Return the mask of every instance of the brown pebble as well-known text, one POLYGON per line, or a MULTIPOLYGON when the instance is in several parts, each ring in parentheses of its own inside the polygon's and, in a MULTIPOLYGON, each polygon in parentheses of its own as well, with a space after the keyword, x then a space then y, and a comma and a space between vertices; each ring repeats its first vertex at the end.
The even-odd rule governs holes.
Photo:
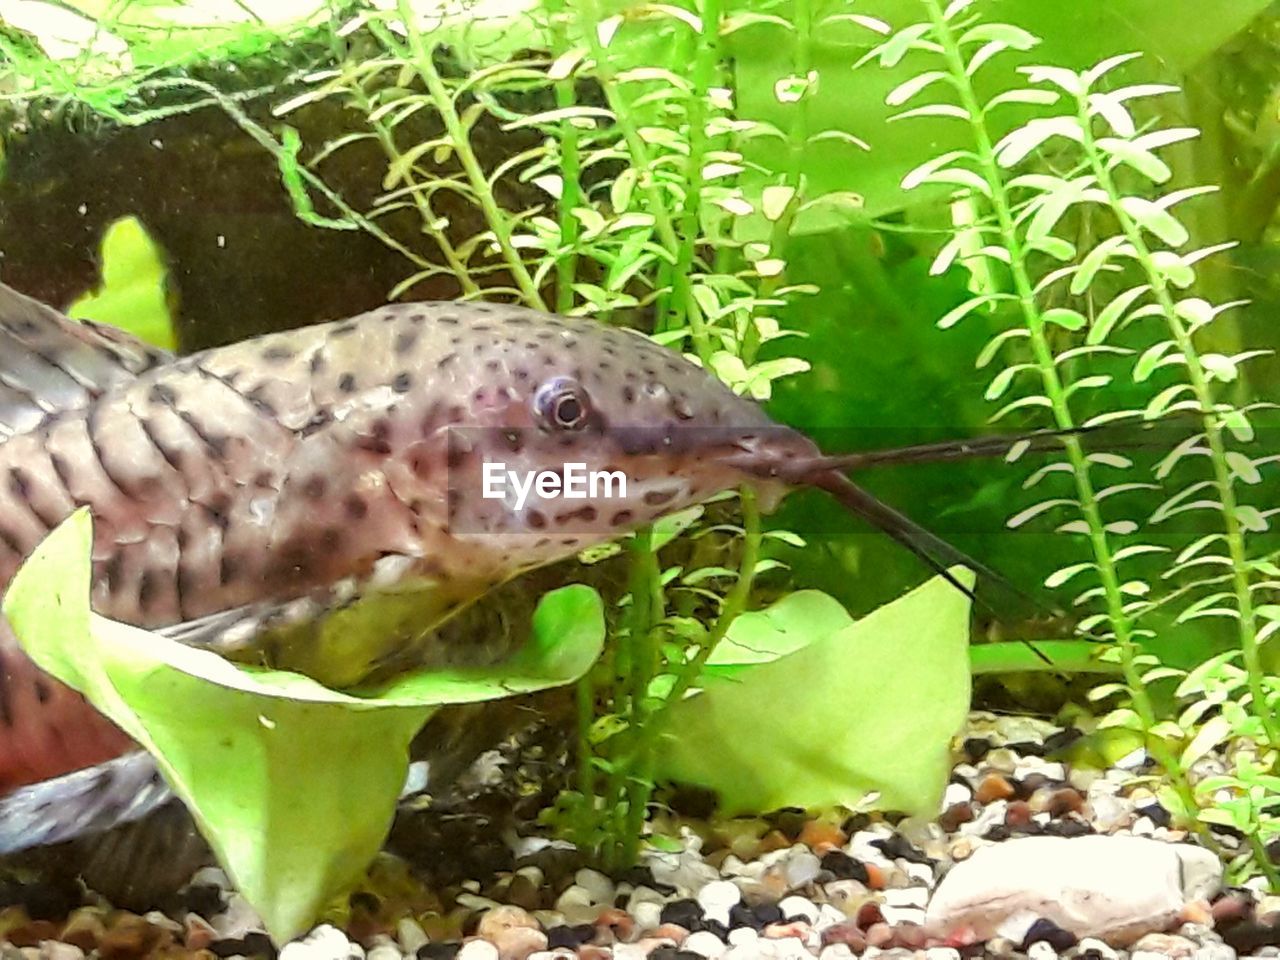
POLYGON ((689 931, 685 928, 679 925, 672 923, 664 923, 652 931, 647 933, 647 937, 654 938, 667 939, 678 945, 682 944, 689 935, 689 931))
POLYGON ((1006 812, 1005 823, 1010 826, 1024 826, 1030 823, 1033 815, 1030 806, 1026 801, 1017 800, 1009 803, 1006 812))
POLYGON ((885 885, 885 872, 883 868, 877 864, 870 862, 864 862, 864 867, 867 873, 868 878, 866 884, 869 889, 876 890, 884 889, 885 885))
POLYGON ((103 910, 91 907, 85 907, 75 910, 70 914, 57 939, 79 947, 87 953, 95 949, 105 931, 103 910))
POLYGON ((23 924, 10 928, 3 938, 16 947, 37 947, 43 941, 57 939, 58 925, 48 920, 31 920, 23 924))
POLYGON ((773 923, 766 925, 762 932, 763 936, 768 939, 785 939, 794 937, 804 940, 812 926, 806 921, 794 920, 789 922, 773 923))
POLYGON ((1006 800, 1014 796, 1016 792, 1014 787, 1003 775, 992 773, 986 776, 975 791, 975 799, 980 803, 985 804, 1000 800, 1006 800))
POLYGON ((1246 895, 1234 892, 1221 897, 1211 905, 1212 920, 1217 924, 1245 918, 1252 912, 1253 906, 1252 900, 1246 895))
POLYGON ((476 935, 493 942, 496 935, 502 931, 514 928, 539 929, 539 923, 526 910, 518 906, 500 905, 485 912, 480 918, 476 928, 476 935))
POLYGON ((207 948, 218 938, 215 930, 205 919, 194 913, 189 913, 185 916, 183 943, 190 950, 201 950, 207 948))
POLYGON ((807 845, 814 853, 821 855, 833 849, 841 848, 848 840, 847 836, 838 825, 825 820, 812 820, 805 823, 798 838, 798 842, 807 845))
POLYGON ((762 854, 777 850, 788 849, 793 845, 792 841, 787 838, 781 831, 775 829, 770 831, 760 839, 758 847, 758 852, 762 854))
POLYGON ((1214 921, 1214 916, 1210 905, 1205 899, 1189 900, 1184 906, 1180 915, 1180 922, 1211 926, 1214 921))
POLYGON ((523 874, 516 874, 512 879, 505 894, 505 898, 509 904, 519 907, 527 911, 542 909, 542 898, 541 891, 531 878, 523 874))
POLYGON ((824 946, 835 943, 847 944, 854 953, 859 953, 865 950, 867 944, 865 935, 856 922, 842 922, 826 928, 822 931, 822 942, 824 946))
POLYGON ((534 952, 547 949, 548 937, 539 929, 521 926, 514 926, 498 930, 490 940, 498 950, 501 960, 525 960, 534 952))
POLYGON ((120 913, 113 918, 99 941, 99 953, 103 960, 129 960, 142 956, 158 946, 166 946, 172 942, 172 934, 151 925, 142 917, 128 913, 120 913))
POLYGON ((1069 813, 1081 813, 1084 807, 1084 798, 1080 792, 1070 787, 1065 787, 1054 791, 1049 797, 1044 809, 1053 817, 1057 818, 1069 813))
POLYGON ((597 930, 597 942, 604 942, 601 935, 607 931, 613 934, 613 940, 627 942, 634 933, 635 923, 634 919, 626 910, 615 907, 610 907, 601 911, 594 922, 597 930))
POLYGON ((975 815, 973 805, 969 802, 960 802, 951 805, 939 816, 939 824, 943 830, 949 833, 956 831, 960 825, 972 821, 975 815))
POLYGON ((868 946, 883 948, 887 947, 894 939, 894 931, 887 923, 879 922, 872 925, 866 932, 866 941, 868 946))
POLYGON ((878 902, 868 901, 859 908, 855 919, 859 929, 866 932, 873 925, 885 922, 878 902))

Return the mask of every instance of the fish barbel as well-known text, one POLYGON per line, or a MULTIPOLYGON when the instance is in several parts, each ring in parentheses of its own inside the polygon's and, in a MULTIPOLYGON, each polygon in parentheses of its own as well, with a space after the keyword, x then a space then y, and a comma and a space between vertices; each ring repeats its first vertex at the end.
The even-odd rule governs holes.
MULTIPOLYGON (((746 483, 768 509, 795 486, 818 486, 941 569, 969 559, 857 487, 841 471, 864 464, 894 462, 892 452, 828 458, 803 434, 777 424, 702 368, 635 332, 512 306, 443 302, 390 305, 350 319, 265 336, 176 359, 116 331, 75 320, 0 286, 0 588, 47 533, 79 506, 89 506, 94 519, 92 604, 97 612, 241 659, 300 672, 333 687, 352 687, 412 666, 495 662, 510 652, 511 641, 468 629, 458 613, 501 584, 746 483), (571 464, 591 475, 625 477, 625 486, 564 500, 551 485, 493 496, 488 464, 502 464, 512 476, 546 472, 568 484, 571 464)), ((35 668, 6 627, 0 637, 0 793, 117 757, 130 742, 75 693, 35 668)), ((911 462, 1004 452, 1018 437, 910 449, 901 458, 911 462)))

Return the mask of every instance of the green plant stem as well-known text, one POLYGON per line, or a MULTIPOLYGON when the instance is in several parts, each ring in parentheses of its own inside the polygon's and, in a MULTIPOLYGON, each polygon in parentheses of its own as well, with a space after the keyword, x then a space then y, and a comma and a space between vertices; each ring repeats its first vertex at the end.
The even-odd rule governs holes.
POLYGON ((641 735, 650 720, 649 688, 654 676, 656 661, 656 623, 662 612, 660 605, 655 602, 655 587, 660 586, 660 572, 652 542, 652 528, 646 528, 634 536, 631 543, 631 583, 632 625, 629 633, 630 659, 630 691, 628 701, 628 739, 633 745, 631 754, 626 757, 625 803, 620 805, 622 822, 616 844, 615 867, 631 865, 638 855, 639 839, 652 793, 652 777, 646 773, 652 769, 652 744, 641 735))
POLYGON ((664 701, 668 704, 678 702, 698 678, 708 659, 739 615, 745 611, 754 579, 754 572, 759 560, 763 536, 760 513, 754 493, 750 488, 742 487, 739 492, 743 516, 743 548, 736 581, 727 596, 715 623, 703 639, 695 656, 681 669, 671 690, 664 701))
MULTIPOLYGON (((810 135, 812 91, 808 87, 795 105, 795 115, 787 136, 787 162, 782 185, 792 190, 785 208, 771 226, 769 244, 772 256, 780 257, 785 249, 796 214, 802 202, 802 163, 810 135)), ((812 0, 794 0, 793 17, 795 40, 793 63, 793 74, 807 79, 812 68, 813 56, 813 19, 812 0)), ((755 363, 760 345, 759 330, 753 321, 747 325, 740 350, 740 358, 747 367, 755 363)), ((769 301, 784 281, 785 271, 776 275, 761 279, 759 300, 769 301)), ((753 308, 753 318, 758 314, 753 308)))
POLYGON ((411 55, 406 58, 425 85, 439 113, 456 155, 491 230, 502 257, 527 305, 536 309, 547 310, 546 305, 531 275, 512 242, 512 227, 508 215, 499 206, 472 146, 455 104, 435 66, 431 49, 424 39, 409 0, 397 0, 397 10, 407 34, 411 55))
MULTIPOLYGON (((637 170, 638 187, 644 194, 660 241, 674 263, 679 260, 680 240, 664 195, 655 178, 652 158, 626 103, 620 94, 620 84, 599 34, 598 4, 593 0, 585 0, 579 4, 582 35, 587 39, 598 79, 616 123, 623 136, 633 167, 637 170)), ((693 295, 689 277, 673 270, 672 279, 673 299, 684 307, 695 351, 704 366, 710 369, 711 345, 700 309, 693 295)))
POLYGON ((1189 381, 1202 414, 1202 424, 1209 447, 1216 491, 1221 505, 1227 545, 1232 565, 1232 582, 1239 613, 1239 634, 1254 714, 1260 720, 1271 744, 1280 746, 1280 732, 1265 693, 1265 671, 1262 665, 1257 637, 1256 614, 1250 588, 1250 570, 1243 529, 1236 514, 1238 505, 1215 395, 1186 325, 1177 312, 1176 305, 1164 276, 1156 267, 1141 230, 1121 204, 1122 197, 1094 139, 1086 104, 1080 103, 1078 117, 1084 138, 1082 145, 1098 183, 1108 195, 1111 208, 1145 272, 1154 297, 1161 310, 1169 330, 1185 362, 1189 381))
MULTIPOLYGON (((708 139, 706 133, 708 96, 720 60, 719 31, 722 14, 721 0, 703 0, 698 9, 702 30, 694 40, 694 55, 690 77, 691 89, 687 99, 686 121, 688 128, 688 156, 685 166, 684 198, 679 220, 679 237, 674 275, 677 282, 674 287, 676 304, 682 304, 692 297, 686 288, 692 275, 701 232, 701 217, 702 195, 705 184, 703 176, 708 139)), ((669 326, 679 326, 678 321, 669 326)))
MULTIPOLYGON (((942 50, 953 85, 968 116, 981 172, 988 185, 1002 240, 1011 257, 1010 270, 1018 302, 1057 428, 1074 431, 1075 422, 1045 329, 1045 323, 1026 264, 1027 252, 1019 235, 994 146, 983 119, 983 110, 966 69, 960 48, 938 0, 923 0, 942 50)), ((1121 583, 1090 473, 1089 463, 1077 436, 1069 435, 1063 440, 1092 549, 1131 702, 1151 754, 1169 774, 1188 810, 1196 809, 1193 793, 1177 759, 1162 739, 1150 733, 1158 720, 1136 661, 1139 652, 1121 588, 1121 583)))
POLYGON ((1272 861, 1260 834, 1255 831, 1249 834, 1249 842, 1254 855, 1254 859, 1262 873, 1266 878, 1272 891, 1280 890, 1280 872, 1272 861))
MULTIPOLYGON (((411 197, 420 219, 423 231, 436 243, 451 273, 456 279, 465 296, 478 296, 481 291, 471 275, 466 265, 458 256, 455 248, 445 231, 438 226, 438 220, 421 190, 412 189, 411 197)), ((403 166, 401 153, 390 129, 380 121, 371 121, 370 125, 389 162, 389 167, 403 166)), ((373 112, 373 105, 361 84, 357 82, 351 86, 351 93, 364 115, 368 118, 373 112)), ((404 167, 404 173, 398 178, 398 182, 410 187, 417 187, 408 167, 404 167)))
MULTIPOLYGON (((559 169, 562 183, 558 209, 558 223, 562 253, 556 258, 556 310, 566 314, 574 305, 573 286, 577 279, 578 243, 581 224, 572 212, 582 204, 580 138, 578 129, 569 117, 560 120, 558 131, 559 169)), ((565 22, 568 13, 563 0, 549 0, 550 30, 554 45, 554 53, 558 56, 569 51, 569 40, 565 22)), ((557 109, 566 109, 577 105, 574 81, 571 76, 556 81, 554 87, 557 109)))

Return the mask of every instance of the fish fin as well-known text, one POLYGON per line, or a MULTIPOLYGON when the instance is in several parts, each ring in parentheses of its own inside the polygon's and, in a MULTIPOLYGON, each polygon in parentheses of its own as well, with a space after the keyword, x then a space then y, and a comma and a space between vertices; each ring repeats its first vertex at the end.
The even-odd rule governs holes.
POLYGON ((0 283, 0 439, 34 428, 49 414, 82 408, 103 392, 173 358, 170 353, 147 344, 118 329, 86 321, 73 320, 54 309, 0 283))
POLYGON ((0 855, 8 855, 32 848, 57 844, 84 836, 98 834, 141 819, 175 797, 150 755, 141 751, 134 751, 111 760, 48 780, 18 788, 0 798, 0 855))

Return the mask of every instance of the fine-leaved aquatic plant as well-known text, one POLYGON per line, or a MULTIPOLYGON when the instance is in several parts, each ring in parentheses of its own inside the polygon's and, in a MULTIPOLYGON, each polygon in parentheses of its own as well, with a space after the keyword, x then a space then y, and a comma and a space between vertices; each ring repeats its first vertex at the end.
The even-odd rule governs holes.
POLYGON ((1257 598, 1274 589, 1275 563, 1249 555, 1247 535, 1268 530, 1270 511, 1250 504, 1244 490, 1262 483, 1260 469, 1275 460, 1251 447, 1260 402, 1236 406, 1226 396, 1243 362, 1265 351, 1225 355, 1198 350, 1197 337, 1234 304, 1212 304, 1196 295, 1196 264, 1224 248, 1187 249, 1189 234, 1177 217, 1177 205, 1212 188, 1164 189, 1172 174, 1160 149, 1197 134, 1194 130, 1146 125, 1134 106, 1177 89, 1163 84, 1121 83, 1114 78, 1135 56, 1116 56, 1082 72, 1049 65, 1020 67, 1025 84, 983 99, 978 76, 1009 51, 1029 52, 1039 40, 1016 25, 981 21, 971 0, 921 0, 926 19, 891 33, 870 55, 888 67, 911 55, 921 69, 888 96, 903 123, 920 116, 950 118, 969 129, 973 147, 938 156, 908 174, 903 186, 953 190, 981 214, 941 247, 932 271, 940 274, 958 259, 985 265, 987 285, 938 321, 943 328, 988 314, 1001 328, 976 360, 980 368, 1001 360, 986 395, 1004 404, 992 419, 1043 409, 1055 428, 1072 432, 1123 420, 1190 422, 1188 433, 1148 475, 1136 472, 1130 457, 1090 451, 1087 436, 1066 435, 1063 460, 1035 471, 1026 487, 1060 486, 1009 520, 1014 527, 1054 513, 1064 517, 1057 530, 1080 537, 1090 557, 1051 574, 1048 587, 1090 581, 1075 597, 1082 631, 1109 643, 1102 656, 1118 660, 1124 682, 1098 686, 1092 694, 1099 702, 1119 694, 1127 700, 1101 720, 1140 733, 1169 778, 1160 798, 1184 824, 1226 824, 1246 833, 1251 847, 1237 867, 1259 869, 1278 882, 1264 845, 1278 830, 1274 807, 1277 688, 1264 669, 1259 647, 1276 629, 1278 608, 1257 598), (1179 622, 1213 616, 1233 623, 1237 647, 1188 674, 1159 662, 1141 646, 1151 632, 1142 621, 1163 602, 1161 587, 1181 605, 1179 622), (1160 535, 1160 523, 1205 511, 1217 517, 1216 528, 1174 550, 1160 535), (1165 678, 1183 678, 1177 695, 1192 699, 1176 723, 1161 719, 1149 688, 1165 678), (1211 748, 1232 739, 1231 770, 1218 776, 1194 777, 1192 768, 1211 748), (1136 518, 1118 506, 1129 492, 1160 489, 1167 497, 1151 516, 1136 518), (1150 389, 1142 407, 1116 409, 1117 379, 1150 389), (1157 579, 1143 563, 1154 555, 1169 558, 1157 579), (1031 117, 1011 123, 1008 113, 1029 107, 1031 117))

